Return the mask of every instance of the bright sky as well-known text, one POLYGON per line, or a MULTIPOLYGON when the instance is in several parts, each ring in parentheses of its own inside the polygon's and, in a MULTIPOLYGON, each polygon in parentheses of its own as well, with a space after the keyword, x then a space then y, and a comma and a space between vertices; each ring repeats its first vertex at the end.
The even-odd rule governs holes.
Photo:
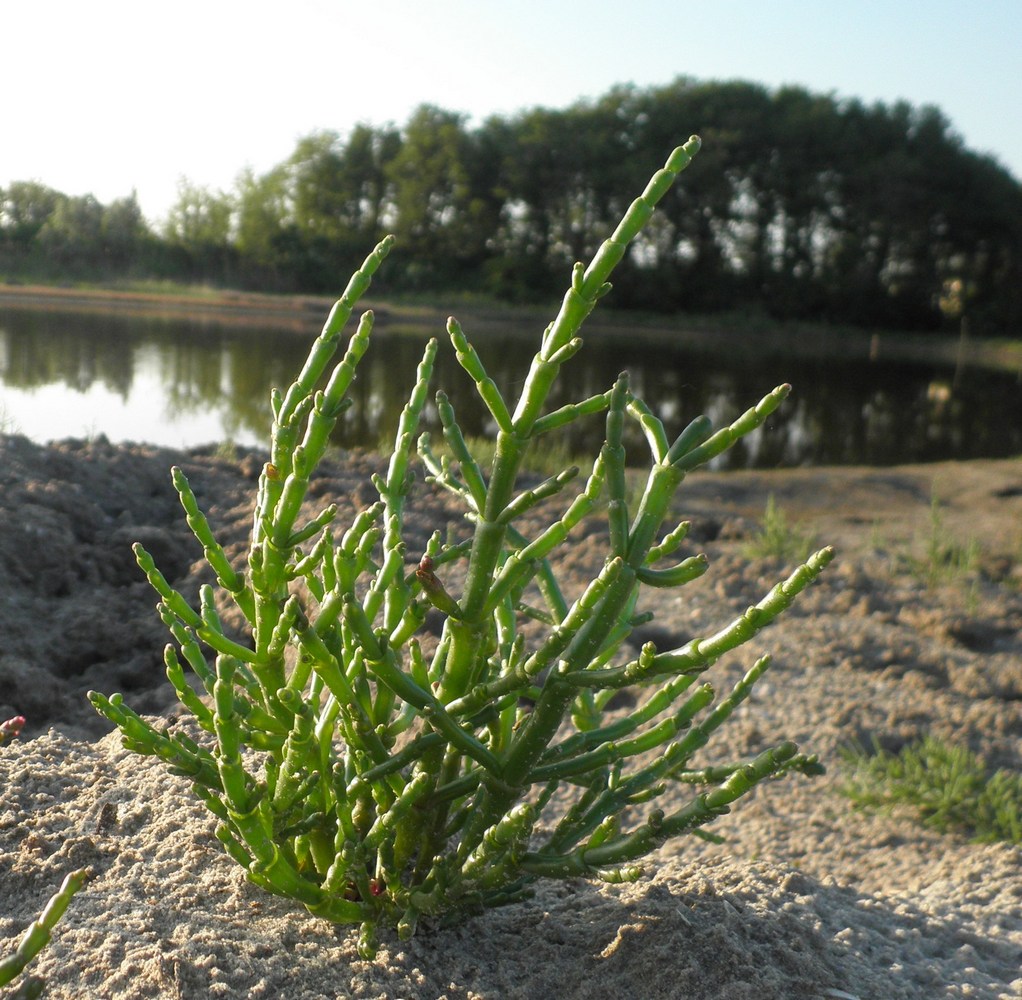
MULTIPOLYGON (((31 178, 69 194, 91 193, 104 203, 136 190, 145 215, 158 221, 175 199, 179 177, 213 188, 229 189, 242 167, 265 171, 291 154, 297 138, 319 128, 345 132, 358 122, 402 124, 423 101, 470 114, 474 120, 531 106, 564 107, 580 97, 597 97, 616 83, 662 86, 683 73, 701 79, 746 79, 774 86, 789 82, 844 97, 938 105, 972 149, 991 153, 1022 179, 1022 77, 1018 52, 1022 32, 1022 0, 858 0, 854 3, 801 0, 505 0, 186 0, 155 3, 134 0, 6 0, 2 16, 0 54, 0 185, 31 178)), ((691 133, 711 123, 691 122, 691 133)))

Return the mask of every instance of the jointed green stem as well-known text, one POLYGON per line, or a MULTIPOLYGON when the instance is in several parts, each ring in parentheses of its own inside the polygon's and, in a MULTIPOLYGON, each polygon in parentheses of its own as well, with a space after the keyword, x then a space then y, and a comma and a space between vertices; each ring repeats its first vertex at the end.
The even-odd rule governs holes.
POLYGON ((120 728, 127 748, 158 757, 194 782, 194 789, 218 820, 217 837, 253 882, 335 922, 359 924, 359 954, 371 955, 381 924, 407 938, 421 921, 451 922, 480 908, 520 900, 539 876, 596 875, 614 883, 639 877, 633 862, 670 837, 708 824, 759 781, 794 770, 812 773, 819 765, 784 743, 751 761, 693 767, 690 758, 722 727, 768 665, 763 657, 715 708, 713 687, 695 681, 719 658, 775 619, 833 556, 823 549, 736 621, 712 635, 665 651, 648 642, 632 660, 620 653, 625 640, 652 615, 639 604, 642 587, 683 587, 708 569, 704 555, 676 556, 688 528, 673 515, 674 496, 687 474, 763 423, 790 391, 783 385, 716 434, 706 417, 696 418, 674 441, 622 373, 608 389, 547 411, 551 388, 582 345, 580 330, 626 250, 700 144, 696 137, 673 152, 587 267, 577 263, 559 313, 544 333, 516 402, 506 400, 455 319, 447 321, 449 341, 498 430, 490 469, 480 466, 462 433, 453 400, 441 390, 434 397, 448 452, 438 459, 421 432, 438 346, 428 341, 399 422, 387 471, 371 478, 380 500, 355 514, 347 531, 332 526, 344 500, 307 512, 310 485, 371 337, 373 313, 365 312, 338 363, 342 329, 392 244, 385 239, 351 279, 288 392, 273 391, 270 457, 259 479, 246 567, 239 571, 218 541, 181 470, 172 474, 186 517, 222 590, 249 623, 251 635, 228 635, 214 589, 201 586, 198 611, 169 583, 139 545, 136 559, 160 597, 159 611, 177 647, 166 651, 167 675, 210 745, 200 747, 183 733, 160 732, 113 697, 89 694, 94 706, 120 728), (557 429, 601 413, 607 435, 584 488, 563 497, 580 470, 573 465, 526 489, 518 481, 524 457, 557 429), (422 534, 406 532, 415 440, 430 482, 454 494, 473 525, 470 540, 439 522, 422 534), (558 580, 558 555, 601 509, 605 509, 606 549, 602 570, 574 594, 558 580), (637 423, 649 447, 651 465, 638 502, 631 500, 626 447, 628 422, 637 423), (695 796, 669 815, 652 805, 675 780, 695 796), (642 692, 632 712, 610 715, 613 695, 630 684, 642 692), (556 824, 545 823, 544 810, 564 792, 575 800, 556 824), (191 690, 186 665, 199 677, 205 695, 191 690), (535 519, 549 507, 559 509, 539 528, 535 519))
MULTIPOLYGON (((0 960, 0 985, 6 985, 13 981, 50 940, 55 926, 65 912, 72 898, 85 882, 89 874, 88 869, 80 869, 68 874, 64 879, 58 891, 50 898, 39 917, 26 929, 12 954, 0 960)), ((38 991, 32 994, 38 996, 38 991)))

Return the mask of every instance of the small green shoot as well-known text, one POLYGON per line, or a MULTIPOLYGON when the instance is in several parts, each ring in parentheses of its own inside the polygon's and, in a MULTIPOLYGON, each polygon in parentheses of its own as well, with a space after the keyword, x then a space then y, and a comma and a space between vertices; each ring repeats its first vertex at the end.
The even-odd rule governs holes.
MULTIPOLYGON (((67 875, 57 893, 52 896, 37 919, 27 928, 12 953, 0 959, 0 986, 8 985, 14 981, 50 940, 53 929, 65 911, 71 899, 88 877, 88 869, 80 869, 67 875)), ((46 984, 40 977, 26 976, 6 1000, 36 1000, 42 993, 46 984)), ((17 716, 0 723, 0 745, 19 735, 27 720, 22 716, 17 716)))
MULTIPOLYGON (((79 890, 89 874, 87 869, 80 869, 67 875, 57 892, 50 898, 39 917, 28 927, 19 941, 13 953, 0 960, 0 986, 7 985, 15 980, 42 949, 49 943, 54 927, 63 915, 75 893, 79 890)), ((30 976, 23 980, 9 1000, 33 1000, 42 994, 45 984, 39 977, 30 976)))

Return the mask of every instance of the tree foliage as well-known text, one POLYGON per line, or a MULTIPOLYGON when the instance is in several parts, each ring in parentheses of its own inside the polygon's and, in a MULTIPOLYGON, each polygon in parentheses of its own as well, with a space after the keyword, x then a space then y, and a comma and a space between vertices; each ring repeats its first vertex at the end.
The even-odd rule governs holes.
POLYGON ((616 193, 641 183, 637 165, 656 160, 694 129, 706 143, 689 185, 671 194, 616 276, 618 305, 675 310, 764 309, 775 317, 926 330, 956 323, 963 310, 977 332, 1011 329, 1022 323, 1022 185, 991 157, 969 151, 938 108, 844 100, 791 86, 773 90, 749 82, 701 82, 682 77, 661 88, 615 87, 601 97, 562 109, 534 108, 471 125, 464 115, 424 104, 402 127, 359 125, 346 135, 326 130, 303 137, 289 158, 262 176, 244 170, 230 193, 209 191, 185 181, 159 237, 146 229, 132 198, 105 207, 89 198, 70 198, 34 182, 17 182, 0 192, 0 266, 9 273, 147 270, 164 276, 287 290, 330 291, 361 248, 391 231, 399 238, 389 278, 394 291, 474 291, 514 301, 553 297, 567 267, 595 251, 592 234, 605 232, 625 209, 616 193), (960 308, 945 308, 951 286, 960 308))

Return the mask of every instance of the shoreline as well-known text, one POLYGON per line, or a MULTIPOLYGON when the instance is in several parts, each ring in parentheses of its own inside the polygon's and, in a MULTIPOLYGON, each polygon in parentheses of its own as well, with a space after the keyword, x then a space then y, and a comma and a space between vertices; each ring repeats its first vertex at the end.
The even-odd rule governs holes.
MULTIPOLYGON (((632 314, 607 310, 586 321, 591 334, 608 338, 637 338, 653 342, 665 338, 697 350, 719 350, 724 339, 729 349, 750 347, 767 354, 835 360, 903 361, 1022 372, 1022 337, 981 339, 841 328, 811 323, 775 323, 765 319, 735 320, 731 326, 701 317, 632 314)), ((311 294, 279 294, 203 288, 192 293, 62 287, 34 284, 0 284, 0 308, 63 312, 162 317, 256 328, 271 328, 306 335, 318 334, 335 298, 311 294)), ((397 329, 428 326, 442 327, 453 310, 470 336, 486 337, 496 333, 537 337, 553 314, 551 310, 498 303, 455 303, 451 310, 421 304, 391 303, 370 298, 361 303, 381 321, 397 329)))
POLYGON ((333 301, 325 297, 307 296, 276 296, 264 293, 217 291, 192 295, 169 293, 70 288, 33 284, 20 285, 0 285, 0 307, 46 311, 68 311, 107 314, 149 316, 172 316, 187 319, 213 319, 220 322, 259 325, 270 322, 303 331, 314 323, 316 315, 325 315, 333 301))

